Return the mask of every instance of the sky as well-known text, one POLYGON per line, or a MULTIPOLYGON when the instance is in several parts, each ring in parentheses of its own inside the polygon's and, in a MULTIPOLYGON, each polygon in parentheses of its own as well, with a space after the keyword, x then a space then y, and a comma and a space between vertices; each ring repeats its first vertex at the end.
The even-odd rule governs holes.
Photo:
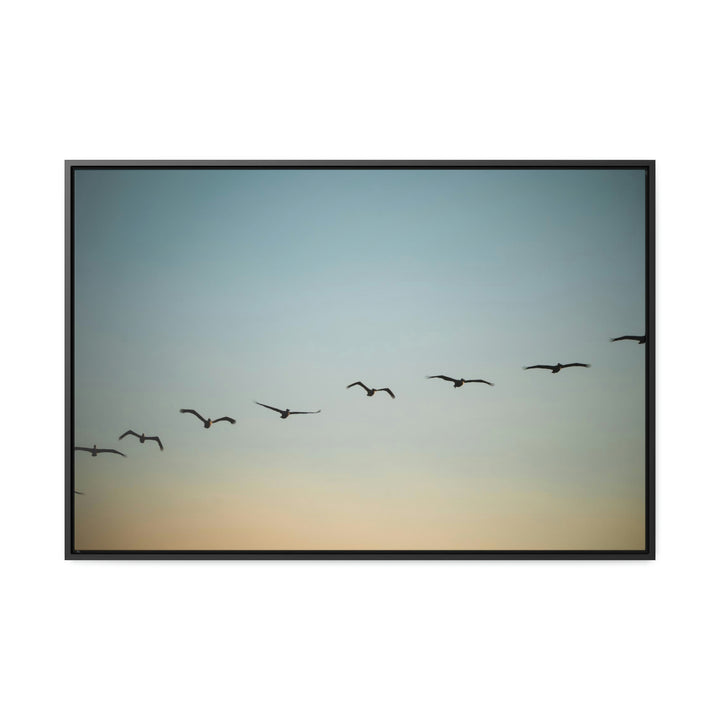
POLYGON ((641 169, 330 169, 112 169, 75 169, 75 445, 117 448, 128 455, 75 453, 75 539, 77 550, 634 550, 644 548, 645 346, 629 341, 610 343, 611 336, 645 333, 645 171, 641 169), (237 424, 220 423, 208 429, 180 408, 193 408, 206 417, 233 416, 237 424), (160 436, 166 450, 119 435, 127 430, 160 436), (460 387, 425 376, 438 374, 493 381, 460 387), (397 399, 345 387, 358 379, 371 387, 391 387, 397 399), (284 419, 253 401, 285 409, 323 412, 284 419), (589 362, 554 374, 524 365, 589 362))

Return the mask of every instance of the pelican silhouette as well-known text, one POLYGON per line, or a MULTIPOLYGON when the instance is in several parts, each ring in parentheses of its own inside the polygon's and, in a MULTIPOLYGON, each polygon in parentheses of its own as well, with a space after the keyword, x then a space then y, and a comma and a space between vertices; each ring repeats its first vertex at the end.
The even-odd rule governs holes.
POLYGON ((128 435, 133 435, 139 439, 140 443, 144 443, 146 440, 150 440, 155 441, 158 443, 160 450, 165 450, 158 436, 146 436, 145 433, 139 434, 132 430, 128 430, 117 439, 121 439, 128 435))
POLYGON ((479 379, 472 379, 468 380, 464 379, 456 379, 443 375, 438 375, 434 376, 426 376, 427 379, 431 379, 438 378, 447 381, 453 382, 454 388, 458 388, 467 383, 483 383, 494 387, 494 383, 485 380, 479 379))
POLYGON ((394 400, 395 396, 390 388, 384 388, 376 389, 367 387, 362 381, 358 381, 346 386, 348 389, 354 386, 359 385, 365 390, 368 397, 372 397, 376 392, 386 391, 394 400))
POLYGON ((551 370, 553 374, 557 373, 561 370, 568 367, 574 367, 574 366, 587 368, 591 367, 590 364, 580 363, 573 363, 565 364, 559 363, 555 365, 539 365, 527 366, 523 369, 532 369, 536 368, 547 369, 551 370))
POLYGON ((646 344, 646 335, 640 336, 627 335, 609 339, 612 342, 623 340, 636 340, 640 344, 646 344))
POLYGON ((111 453, 118 454, 124 457, 126 457, 125 453, 112 449, 98 449, 94 444, 92 448, 75 446, 73 450, 85 451, 91 453, 92 457, 96 457, 99 453, 111 453))
POLYGON ((294 414, 316 414, 321 412, 321 410, 315 411, 291 411, 288 409, 282 410, 259 402, 253 401, 257 404, 274 411, 280 413, 280 419, 285 419, 294 414))
POLYGON ((208 429, 215 423, 223 421, 227 421, 231 423, 231 424, 235 424, 236 420, 230 417, 226 416, 213 420, 207 419, 202 416, 196 411, 192 409, 181 409, 179 413, 189 413, 193 414, 198 418, 204 423, 204 428, 208 429))

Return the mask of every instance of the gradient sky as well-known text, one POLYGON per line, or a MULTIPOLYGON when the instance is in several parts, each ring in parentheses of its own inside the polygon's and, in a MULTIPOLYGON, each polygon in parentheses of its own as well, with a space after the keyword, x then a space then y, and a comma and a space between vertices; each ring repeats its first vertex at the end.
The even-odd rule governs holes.
POLYGON ((75 444, 117 448, 129 456, 76 454, 76 547, 84 550, 195 549, 514 549, 642 549, 644 545, 644 345, 608 342, 613 335, 645 333, 645 170, 429 170, 83 169, 75 171, 75 444), (185 406, 214 417, 229 414, 238 420, 204 429, 196 418, 178 413, 185 406), (456 389, 430 374, 489 379, 496 387, 475 384, 456 389), (166 451, 118 435, 128 429, 161 436, 166 451), (355 380, 394 390, 397 400, 344 387, 355 380), (279 407, 323 412, 284 420, 253 400, 279 407), (593 366, 561 371, 523 370, 523 365, 586 362, 593 366))

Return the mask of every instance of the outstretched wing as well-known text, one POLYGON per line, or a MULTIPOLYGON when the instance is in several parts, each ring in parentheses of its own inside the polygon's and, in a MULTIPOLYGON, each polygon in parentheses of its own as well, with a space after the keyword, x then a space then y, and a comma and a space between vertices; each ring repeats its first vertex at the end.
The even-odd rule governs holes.
POLYGON ((96 452, 99 453, 111 453, 118 454, 124 457, 126 457, 127 456, 123 453, 114 449, 97 449, 96 452))
POLYGON ((235 424, 236 420, 228 416, 223 416, 223 417, 213 420, 212 421, 213 424, 219 422, 223 421, 227 421, 231 423, 231 424, 235 424))
POLYGON ((157 442, 161 450, 165 450, 160 439, 158 436, 154 436, 150 437, 151 436, 146 436, 146 440, 153 440, 157 442))
POLYGON ((645 338, 645 336, 636 336, 627 335, 618 337, 615 338, 611 338, 610 341, 613 342, 621 340, 634 340, 639 342, 645 338))
POLYGON ((494 383, 485 380, 479 379, 472 379, 470 380, 466 380, 465 383, 482 383, 487 384, 494 387, 494 383))
POLYGON ((367 391, 369 391, 369 389, 365 384, 360 381, 357 381, 345 387, 347 388, 354 387, 352 386, 359 385, 367 391))
POLYGON ((591 364, 581 363, 570 363, 568 364, 562 364, 563 368, 576 366, 579 367, 584 367, 589 368, 591 364))
POLYGON ((180 412, 183 413, 189 413, 193 414, 204 423, 208 421, 196 411, 193 409, 181 409, 180 412))
POLYGON ((289 415, 296 414, 316 414, 321 412, 321 410, 317 410, 319 411, 293 411, 289 412, 289 415))
POLYGON ((535 365, 531 366, 527 366, 523 368, 526 369, 532 369, 536 368, 547 369, 554 369, 555 366, 545 365, 535 365))
POLYGON ((118 439, 121 439, 128 435, 132 435, 139 438, 141 436, 132 430, 128 430, 120 436, 119 437, 118 439))
POLYGON ((274 407, 261 403, 257 401, 253 401, 257 404, 282 414, 284 411, 274 407))
POLYGON ((85 493, 80 491, 74 490, 74 493, 80 495, 84 495, 85 493))
POLYGON ((385 391, 386 392, 394 399, 395 397, 394 393, 392 392, 390 388, 379 388, 381 389, 377 389, 377 392, 385 391))
POLYGON ((426 376, 427 379, 439 378, 447 381, 456 382, 456 379, 443 375, 437 375, 433 376, 426 376))
POLYGON ((77 450, 83 451, 92 452, 92 448, 75 446, 74 449, 74 450, 78 451, 77 450))

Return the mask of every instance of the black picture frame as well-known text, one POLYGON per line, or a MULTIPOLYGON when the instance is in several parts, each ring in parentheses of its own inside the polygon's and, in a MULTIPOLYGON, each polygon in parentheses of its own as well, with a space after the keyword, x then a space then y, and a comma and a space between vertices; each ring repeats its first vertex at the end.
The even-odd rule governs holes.
POLYGON ((655 499, 655 160, 222 160, 66 160, 65 165, 65 551, 66 560, 199 560, 266 560, 270 559, 375 560, 500 560, 654 560, 656 555, 655 499), (356 169, 360 168, 503 169, 613 169, 630 168, 646 170, 645 201, 645 288, 646 292, 645 403, 645 549, 638 551, 559 550, 555 551, 484 551, 480 550, 366 551, 347 550, 269 551, 79 551, 74 548, 74 337, 74 171, 81 168, 124 169, 169 168, 177 169, 278 168, 356 169))

